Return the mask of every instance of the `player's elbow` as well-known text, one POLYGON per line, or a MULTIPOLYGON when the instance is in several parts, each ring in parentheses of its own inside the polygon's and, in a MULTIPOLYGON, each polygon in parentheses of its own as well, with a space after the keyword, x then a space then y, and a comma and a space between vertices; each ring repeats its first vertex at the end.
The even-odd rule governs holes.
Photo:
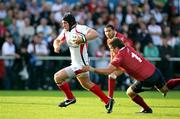
POLYGON ((99 34, 95 31, 93 34, 95 38, 99 37, 99 34))
POLYGON ((87 35, 87 39, 90 40, 91 40, 95 39, 99 37, 99 34, 93 29, 91 29, 87 35))
POLYGON ((56 40, 54 40, 53 43, 53 47, 55 47, 57 45, 58 41, 56 40))
POLYGON ((99 35, 96 31, 94 34, 94 39, 99 37, 99 35))
POLYGON ((54 76, 54 80, 56 84, 62 84, 64 80, 61 78, 59 73, 55 73, 54 76))

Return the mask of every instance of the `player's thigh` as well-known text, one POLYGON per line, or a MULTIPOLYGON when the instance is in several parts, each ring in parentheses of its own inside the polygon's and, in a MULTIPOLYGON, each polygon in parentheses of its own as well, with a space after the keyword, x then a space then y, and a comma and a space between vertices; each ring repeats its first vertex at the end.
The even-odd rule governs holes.
POLYGON ((57 80, 65 80, 66 79, 74 76, 74 74, 70 67, 65 67, 67 68, 64 68, 60 70, 54 74, 54 79, 57 80))
POLYGON ((151 90, 153 86, 153 83, 142 81, 140 81, 136 80, 127 90, 126 94, 130 97, 133 98, 139 93, 146 91, 151 90))
POLYGON ((140 81, 136 80, 131 86, 131 87, 133 91, 133 92, 138 93, 145 91, 151 90, 154 85, 153 83, 144 81, 140 81))
POLYGON ((166 85, 166 82, 161 72, 157 69, 156 70, 155 75, 156 77, 155 78, 157 79, 155 83, 155 87, 162 92, 165 93, 169 90, 168 89, 166 85))

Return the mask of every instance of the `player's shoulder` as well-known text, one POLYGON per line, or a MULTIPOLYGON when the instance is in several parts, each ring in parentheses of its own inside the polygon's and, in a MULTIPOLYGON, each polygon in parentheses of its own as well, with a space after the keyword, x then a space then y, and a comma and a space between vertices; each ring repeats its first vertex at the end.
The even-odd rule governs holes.
POLYGON ((65 40, 66 37, 66 33, 69 32, 64 29, 62 29, 59 34, 55 40, 65 40))
POLYGON ((81 28, 88 27, 85 25, 81 24, 77 24, 76 27, 76 29, 81 28))
POLYGON ((77 24, 75 28, 77 29, 75 30, 81 31, 85 31, 91 28, 86 25, 77 24))
POLYGON ((123 38, 121 37, 125 37, 125 35, 119 32, 116 32, 116 37, 123 38))
POLYGON ((59 35, 63 35, 68 32, 67 30, 63 29, 61 30, 59 35))
POLYGON ((131 52, 132 52, 132 49, 130 47, 126 46, 122 47, 120 50, 119 48, 118 54, 122 55, 122 56, 126 55, 125 56, 131 52))
POLYGON ((128 47, 125 46, 120 49, 119 50, 120 53, 125 52, 128 50, 128 47))
POLYGON ((130 49, 132 51, 136 52, 136 50, 134 49, 135 48, 127 45, 126 47, 130 49))

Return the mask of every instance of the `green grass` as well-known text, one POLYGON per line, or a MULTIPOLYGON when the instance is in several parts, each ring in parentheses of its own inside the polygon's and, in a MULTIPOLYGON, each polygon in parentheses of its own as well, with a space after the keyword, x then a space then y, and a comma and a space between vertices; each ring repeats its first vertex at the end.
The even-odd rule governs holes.
POLYGON ((145 92, 141 94, 149 105, 153 108, 153 114, 140 114, 134 113, 139 111, 140 107, 131 101, 125 94, 125 92, 115 92, 115 103, 113 111, 111 114, 107 114, 103 103, 96 97, 91 93, 87 91, 73 91, 76 97, 77 103, 73 105, 66 108, 61 108, 57 107, 57 104, 64 99, 64 95, 60 92, 56 91, 0 91, 0 119, 180 119, 180 92, 176 91, 172 92, 169 92, 166 98, 163 98, 160 93, 156 92, 145 92))

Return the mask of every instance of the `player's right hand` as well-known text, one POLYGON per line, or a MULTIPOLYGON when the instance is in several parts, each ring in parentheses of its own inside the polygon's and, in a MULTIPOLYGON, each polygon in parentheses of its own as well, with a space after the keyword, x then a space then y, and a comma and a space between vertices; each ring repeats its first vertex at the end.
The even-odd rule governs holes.
POLYGON ((108 47, 110 44, 113 40, 114 39, 108 39, 107 42, 108 47))
POLYGON ((87 65, 85 66, 84 66, 82 70, 86 72, 89 71, 94 72, 95 70, 96 69, 88 65, 87 65))
POLYGON ((54 52, 56 53, 60 53, 60 47, 54 47, 54 52))
POLYGON ((85 72, 86 72, 90 70, 90 66, 88 64, 87 66, 85 66, 81 69, 85 72))
MULTIPOLYGON (((83 36, 81 34, 77 34, 76 40, 72 41, 76 44, 79 45, 85 43, 84 39, 83 41, 83 36)), ((85 37, 85 36, 84 35, 84 37, 85 37)))

